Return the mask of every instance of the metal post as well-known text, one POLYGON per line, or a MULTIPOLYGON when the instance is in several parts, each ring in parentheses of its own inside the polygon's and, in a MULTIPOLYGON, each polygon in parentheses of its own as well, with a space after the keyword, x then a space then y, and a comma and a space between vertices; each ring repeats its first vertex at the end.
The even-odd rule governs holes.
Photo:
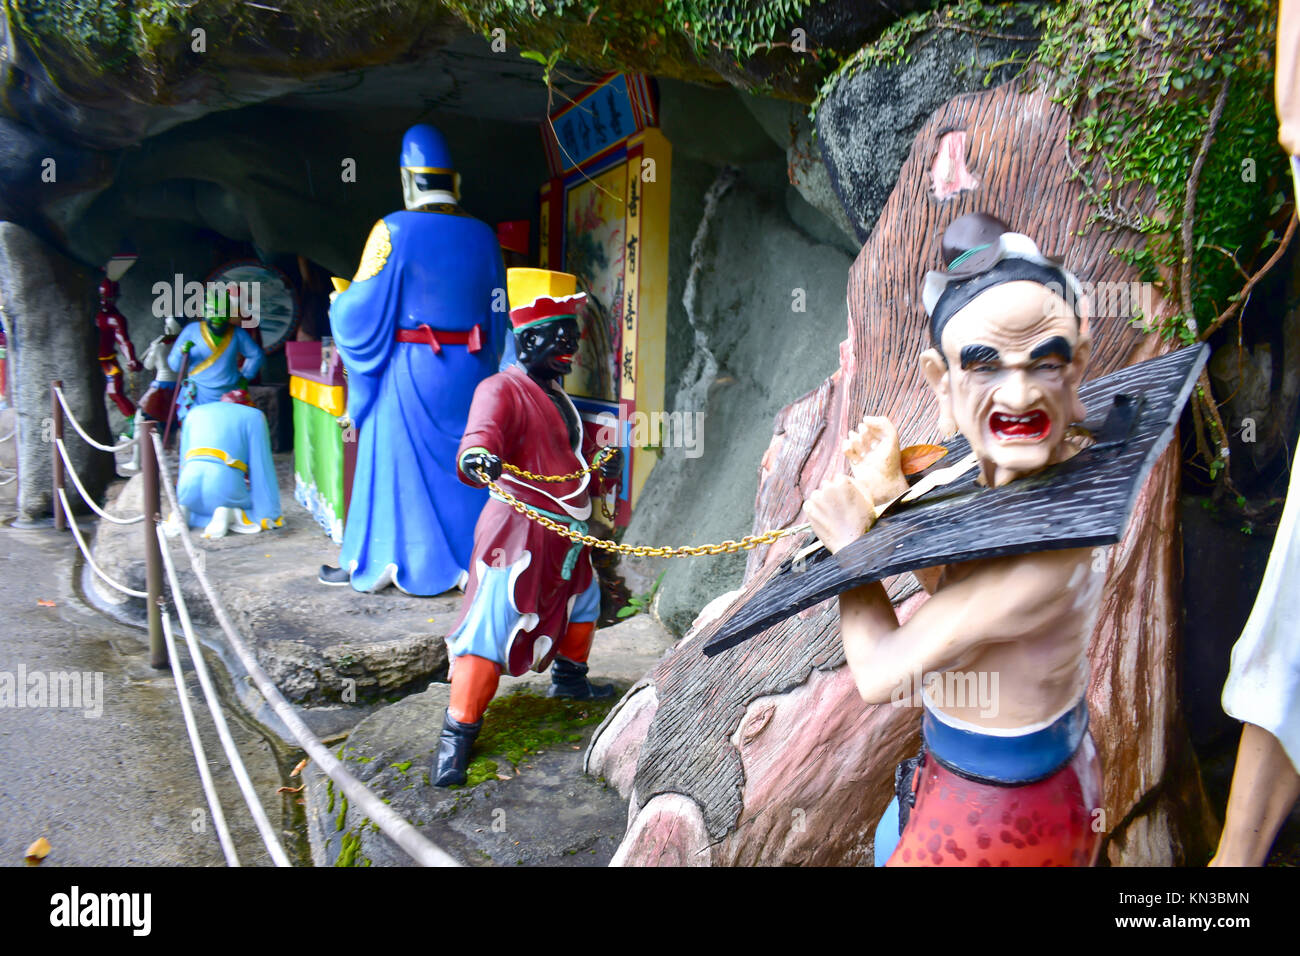
POLYGON ((147 615, 150 646, 151 667, 165 670, 169 665, 161 618, 163 571, 162 557, 157 532, 158 525, 161 520, 160 505, 159 470, 153 440, 155 424, 151 421, 143 421, 136 436, 140 446, 142 485, 142 507, 145 517, 141 524, 143 529, 146 566, 147 615))
POLYGON ((64 489, 64 467, 58 444, 63 439, 63 422, 62 409, 57 391, 62 388, 62 380, 53 380, 51 390, 53 437, 52 451, 53 455, 53 502, 54 528, 59 531, 66 530, 66 519, 58 493, 64 489))

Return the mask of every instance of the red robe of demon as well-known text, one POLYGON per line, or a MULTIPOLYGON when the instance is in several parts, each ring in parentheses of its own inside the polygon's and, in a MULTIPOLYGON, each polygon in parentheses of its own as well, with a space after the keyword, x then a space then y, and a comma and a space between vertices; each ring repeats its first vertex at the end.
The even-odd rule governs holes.
MULTIPOLYGON (((469 579, 460 618, 447 640, 452 663, 451 695, 440 744, 434 782, 441 786, 464 782, 469 752, 503 668, 515 676, 552 667, 551 696, 582 698, 612 695, 613 687, 592 685, 586 679, 587 661, 600 608, 600 591, 588 547, 574 542, 521 513, 494 491, 476 526, 469 579)), ((481 486, 485 475, 532 513, 580 533, 587 533, 592 510, 592 492, 601 493, 621 472, 621 454, 614 450, 593 473, 587 465, 596 448, 584 444, 580 415, 558 382, 570 369, 579 334, 574 311, 585 296, 580 295, 541 297, 511 311, 520 363, 490 377, 477 386, 458 453, 458 469, 463 481, 481 486), (503 462, 537 476, 571 476, 562 481, 541 481, 503 467, 503 462)))

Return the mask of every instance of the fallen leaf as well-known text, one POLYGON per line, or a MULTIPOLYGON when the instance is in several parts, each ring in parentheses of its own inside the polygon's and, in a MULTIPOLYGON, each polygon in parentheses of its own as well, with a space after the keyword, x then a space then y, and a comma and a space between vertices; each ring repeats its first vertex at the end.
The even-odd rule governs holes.
POLYGON ((305 785, 302 785, 296 788, 293 788, 282 786, 277 789, 277 794, 284 793, 299 793, 303 790, 305 785))
POLYGON ((56 602, 42 599, 38 599, 37 604, 42 607, 53 607, 57 606, 56 602))
POLYGON ((295 801, 297 805, 304 805, 305 807, 305 801, 301 798, 295 801))
POLYGON ((512 779, 512 777, 498 774, 497 779, 501 781, 506 781, 512 779))
POLYGON ((919 473, 941 459, 948 453, 948 449, 939 445, 921 444, 907 447, 901 450, 901 462, 903 475, 911 475, 919 473))
POLYGON ((25 856, 26 862, 30 865, 34 865, 38 864, 48 855, 52 848, 50 843, 43 837, 40 837, 28 847, 25 856))
POLYGON ((434 619, 433 618, 429 618, 428 620, 427 618, 427 623, 433 623, 434 621, 434 619))
POLYGON ((300 773, 307 765, 310 762, 310 758, 304 758, 293 768, 290 774, 291 777, 298 776, 300 773))

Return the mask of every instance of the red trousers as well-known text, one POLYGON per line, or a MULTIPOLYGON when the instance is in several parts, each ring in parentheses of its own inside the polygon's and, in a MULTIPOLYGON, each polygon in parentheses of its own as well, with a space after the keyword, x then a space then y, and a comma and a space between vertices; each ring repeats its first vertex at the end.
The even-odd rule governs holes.
POLYGON ((1092 739, 1086 736, 1070 761, 1046 779, 1020 786, 1005 786, 974 781, 945 768, 929 754, 913 780, 916 799, 897 846, 886 865, 893 867, 944 866, 1092 866, 1099 848, 1101 833, 1094 825, 1101 771, 1092 739))
MULTIPOLYGON (((462 723, 477 723, 482 717, 498 686, 501 666, 495 662, 479 656, 467 654, 454 659, 451 677, 451 691, 448 710, 452 718, 462 723)), ((557 647, 557 655, 577 663, 585 663, 589 655, 595 632, 595 622, 571 622, 557 647)))

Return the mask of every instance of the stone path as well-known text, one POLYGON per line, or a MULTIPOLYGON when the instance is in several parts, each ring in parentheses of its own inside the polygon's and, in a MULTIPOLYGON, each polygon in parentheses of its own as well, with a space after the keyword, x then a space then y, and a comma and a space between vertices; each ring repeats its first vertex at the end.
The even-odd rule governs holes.
MULTIPOLYGON (((224 862, 189 744, 171 672, 151 669, 145 634, 113 622, 83 605, 73 586, 76 548, 69 535, 48 529, 19 531, 6 525, 13 516, 12 499, 0 501, 0 585, 5 597, 5 634, 0 646, 0 683, 24 673, 30 693, 34 675, 96 675, 89 684, 95 705, 53 706, 70 700, 47 696, 44 706, 15 708, 5 692, 0 698, 0 866, 23 866, 26 848, 40 836, 53 846, 42 866, 222 866, 224 862)), ((255 727, 228 713, 229 726, 263 806, 291 858, 304 859, 307 850, 300 834, 301 809, 276 792, 285 781, 276 753, 255 727)), ((235 783, 186 657, 186 676, 214 782, 241 862, 248 867, 271 863, 235 783)))

